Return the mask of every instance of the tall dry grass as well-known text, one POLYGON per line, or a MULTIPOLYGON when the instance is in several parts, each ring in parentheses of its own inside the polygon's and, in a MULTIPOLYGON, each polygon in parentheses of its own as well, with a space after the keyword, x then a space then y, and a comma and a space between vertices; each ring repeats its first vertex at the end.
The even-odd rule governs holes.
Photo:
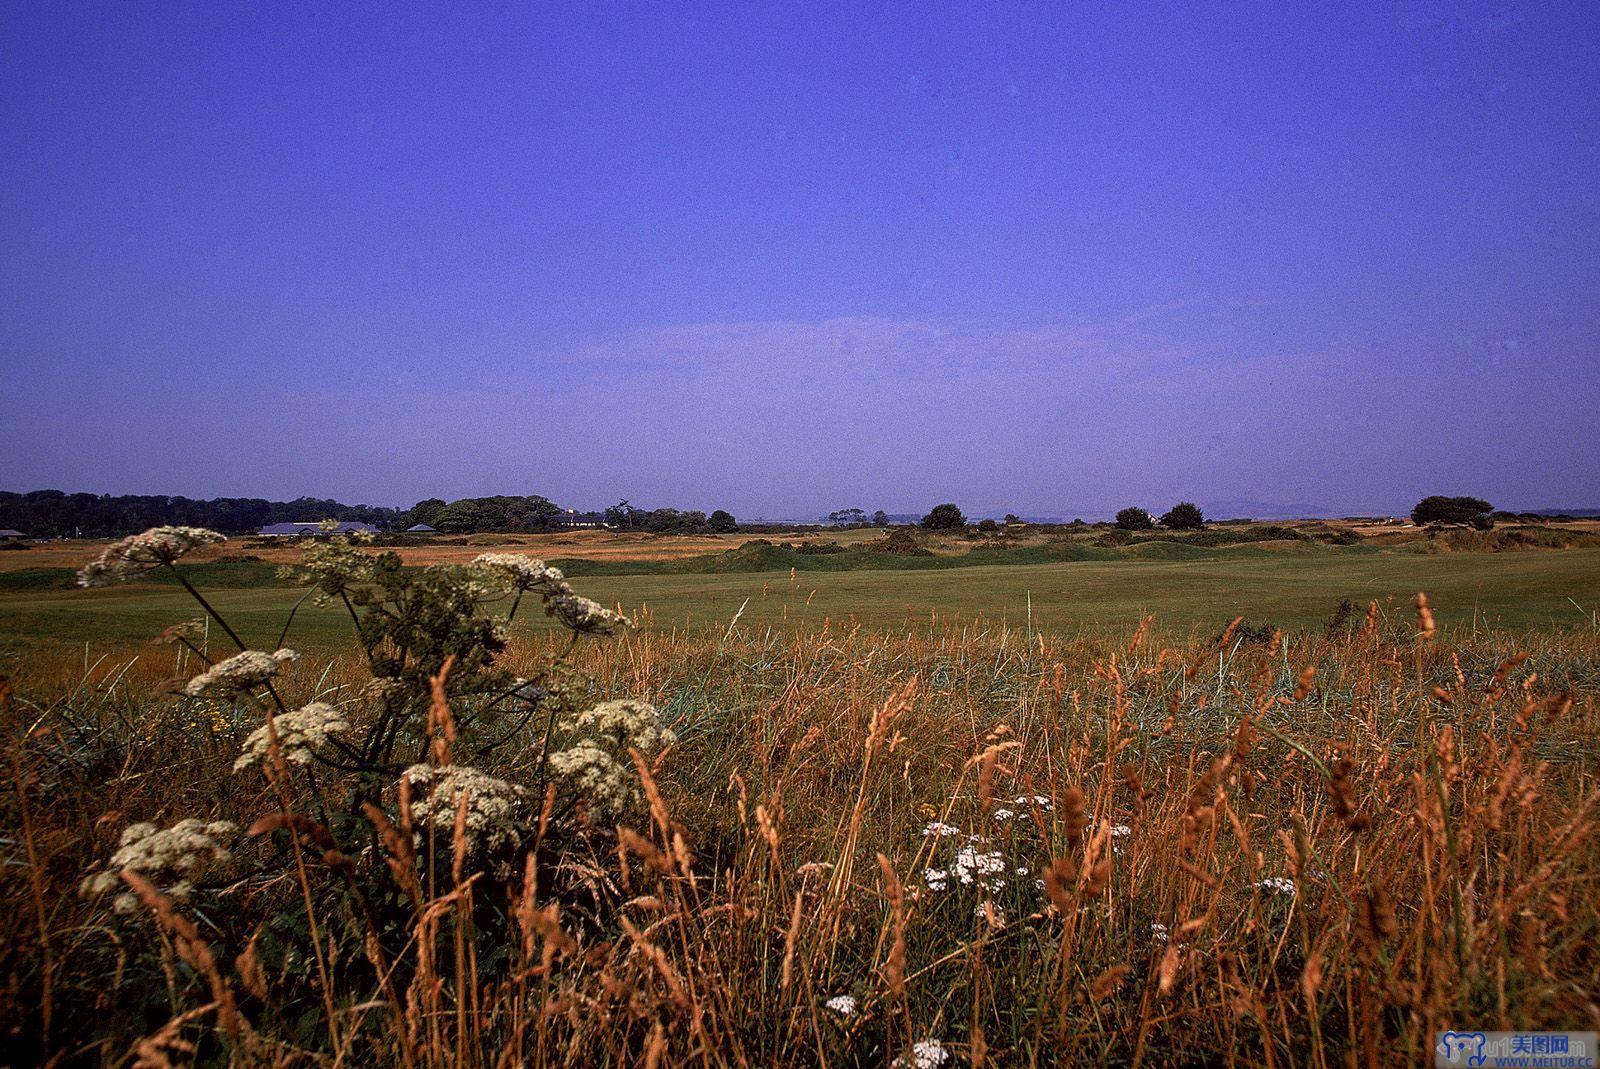
MULTIPOLYGON (((1328 633, 1164 637, 1149 622, 1130 636, 1070 639, 953 623, 889 634, 832 626, 789 632, 645 632, 577 654, 603 688, 656 701, 680 742, 641 772, 649 805, 621 828, 595 827, 581 845, 498 886, 462 868, 417 877, 404 811, 376 815, 372 842, 332 842, 305 795, 228 776, 241 727, 185 721, 148 667, 37 665, 2 695, 7 780, 1 1010, 14 1062, 100 1065, 715 1066, 945 1064, 1417 1065, 1441 1028, 1600 1028, 1596 749, 1600 646, 1593 634, 1457 635, 1434 629, 1425 608, 1413 619, 1358 618, 1328 633), (114 920, 74 895, 81 874, 108 854, 123 823, 194 815, 248 820, 265 811, 301 823, 293 861, 221 890, 222 909, 184 909, 139 886, 147 910, 114 920), (396 873, 390 898, 352 896, 342 872, 377 864, 396 873), (404 918, 398 941, 362 910, 404 918)), ((286 686, 328 688, 351 666, 300 665, 286 686)))

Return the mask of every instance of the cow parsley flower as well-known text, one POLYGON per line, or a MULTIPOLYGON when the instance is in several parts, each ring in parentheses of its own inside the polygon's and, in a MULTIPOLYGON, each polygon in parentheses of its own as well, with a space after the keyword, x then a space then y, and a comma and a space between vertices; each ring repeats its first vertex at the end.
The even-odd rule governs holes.
POLYGON ((160 526, 123 539, 104 550, 99 557, 78 572, 78 585, 85 587, 102 586, 113 580, 125 581, 134 576, 173 563, 191 550, 226 540, 225 536, 209 529, 181 526, 160 526))
POLYGON ((489 571, 510 582, 514 589, 535 592, 547 597, 551 597, 572 594, 572 589, 565 581, 563 573, 559 569, 548 566, 541 560, 521 554, 506 554, 486 553, 474 558, 473 565, 489 571))
POLYGON ((574 594, 563 594, 549 598, 546 602, 546 612, 567 627, 579 634, 610 635, 619 627, 630 626, 624 617, 591 599, 574 594))
POLYGON ((629 807, 638 796, 634 778, 614 756, 592 739, 584 739, 571 748, 552 754, 549 759, 549 767, 555 775, 566 782, 587 799, 596 810, 603 813, 616 813, 629 807))
POLYGON ((263 684, 278 673, 283 665, 298 659, 298 654, 293 650, 281 649, 271 653, 248 650, 213 665, 206 671, 188 681, 183 692, 190 697, 213 696, 231 696, 263 684))
POLYGON ((1158 922, 1151 922, 1151 933, 1152 941, 1158 944, 1164 944, 1168 942, 1169 938, 1169 930, 1166 925, 1158 922))
POLYGON ((935 821, 929 823, 925 828, 923 833, 924 837, 944 838, 956 836, 962 833, 959 828, 944 822, 935 821))
MULTIPOLYGON (((182 901, 192 895, 195 880, 214 864, 224 863, 230 859, 230 851, 217 841, 236 832, 236 824, 223 821, 208 823, 188 817, 165 830, 152 823, 135 823, 123 831, 118 848, 111 856, 105 870, 85 878, 80 884, 80 894, 86 897, 98 897, 122 885, 120 872, 132 869, 158 885, 170 881, 162 890, 169 897, 182 901)), ((113 908, 119 915, 131 912, 139 906, 137 896, 124 890, 113 899, 113 908)))
POLYGON ((1054 809, 1054 804, 1049 796, 1034 794, 1036 795, 1021 795, 1013 799, 1012 805, 1035 807, 1048 812, 1054 809))
POLYGON ((620 699, 601 703, 577 716, 573 725, 576 732, 584 736, 603 739, 614 743, 620 753, 631 747, 647 754, 674 743, 676 739, 675 733, 662 726, 658 709, 649 703, 631 699, 620 699))
POLYGON ((942 869, 926 868, 923 873, 924 880, 929 890, 939 892, 947 889, 949 872, 942 869))
POLYGON ((306 765, 317 749, 326 745, 329 736, 349 730, 350 726, 341 712, 327 704, 316 701, 292 712, 276 716, 270 726, 264 725, 250 734, 245 741, 242 754, 234 764, 234 771, 241 771, 258 762, 264 762, 271 748, 271 729, 276 730, 280 753, 285 762, 306 765))
POLYGON ((419 797, 412 802, 412 813, 418 823, 431 827, 436 835, 450 836, 454 833, 457 811, 462 795, 466 797, 465 835, 470 853, 481 851, 497 852, 520 842, 527 830, 526 817, 530 795, 526 789, 464 765, 432 766, 418 763, 402 773, 419 797))
POLYGON ((1288 895, 1293 896, 1296 892, 1296 885, 1292 879, 1280 877, 1269 877, 1263 879, 1253 886, 1258 889, 1274 894, 1288 895))

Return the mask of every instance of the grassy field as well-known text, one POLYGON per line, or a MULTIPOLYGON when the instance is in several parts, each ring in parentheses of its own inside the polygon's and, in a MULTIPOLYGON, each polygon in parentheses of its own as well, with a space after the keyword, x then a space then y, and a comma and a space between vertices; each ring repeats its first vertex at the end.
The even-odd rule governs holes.
MULTIPOLYGON (((778 573, 590 576, 583 587, 606 604, 618 603, 659 629, 726 624, 742 610, 741 622, 752 627, 818 625, 825 619, 882 629, 944 621, 985 621, 1019 627, 1032 627, 1061 633, 1130 627, 1150 613, 1164 630, 1217 629, 1235 616, 1286 627, 1315 625, 1329 617, 1340 601, 1404 603, 1425 589, 1433 600, 1441 623, 1454 628, 1524 627, 1593 629, 1600 602, 1600 549, 1551 552, 1434 555, 1330 553, 1316 556, 1269 555, 1170 562, 1141 560, 908 571, 778 573)), ((134 583, 95 590, 64 589, 0 590, 0 640, 11 655, 88 644, 100 651, 135 647, 174 622, 196 615, 186 593, 171 584, 134 583)), ((275 585, 215 590, 214 599, 254 644, 273 642, 303 589, 275 585)), ((286 641, 292 646, 321 651, 344 641, 349 622, 342 608, 307 602, 300 609, 286 641)), ((550 626, 538 613, 524 614, 517 626, 531 630, 550 626)))
MULTIPOLYGON (((530 600, 501 652, 480 625, 508 602, 422 599, 427 573, 408 569, 385 611, 415 622, 360 648, 344 609, 304 602, 286 639, 303 658, 239 692, 180 691, 204 666, 184 650, 146 640, 197 609, 171 582, 63 590, 53 572, 11 568, 0 597, 7 647, 0 673, 0 862, 0 1026, 15 1065, 534 1067, 1209 1065, 1332 1067, 1423 1063, 1440 1028, 1600 1029, 1600 627, 1600 549, 1483 553, 1383 552, 1360 546, 1119 559, 927 569, 587 575, 574 585, 638 619, 640 629, 568 640, 530 600), (523 707, 498 705, 517 679, 550 689, 523 707), (274 709, 329 726, 313 741, 274 709), (1284 629, 1223 630, 1236 615, 1284 629), (439 785, 458 773, 472 786, 452 797, 439 785), (648 701, 604 714, 602 698, 648 701), (1341 598, 1355 610, 1327 627, 1341 598)), ((278 586, 268 562, 210 563, 191 572, 247 644, 271 650, 302 589, 278 586)), ((213 628, 210 655, 232 652, 213 628)))

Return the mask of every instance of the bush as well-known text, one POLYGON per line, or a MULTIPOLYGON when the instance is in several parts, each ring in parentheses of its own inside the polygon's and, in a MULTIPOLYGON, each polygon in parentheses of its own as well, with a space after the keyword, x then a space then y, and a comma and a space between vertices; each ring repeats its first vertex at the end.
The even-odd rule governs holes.
POLYGON ((1143 530, 1149 530, 1153 528, 1154 524, 1150 515, 1146 510, 1136 507, 1129 507, 1121 510, 1116 514, 1115 525, 1118 529, 1126 531, 1143 530))
POLYGON ((1455 497, 1435 495, 1425 498, 1414 507, 1411 513, 1412 520, 1419 525, 1442 523, 1470 524, 1486 530, 1493 526, 1493 507, 1485 500, 1465 496, 1455 497))
POLYGON ((1161 517, 1161 524, 1171 530, 1198 530, 1204 526, 1204 518, 1201 510, 1192 502, 1180 502, 1161 517))
POLYGON ((732 533, 738 530, 737 522, 731 514, 724 510, 719 509, 712 512, 708 518, 708 526, 713 533, 732 533))
POLYGON ((999 525, 995 520, 986 518, 977 525, 978 530, 985 533, 992 533, 999 530, 999 525))
POLYGON ((962 512, 955 504, 947 503, 935 506, 921 521, 921 527, 932 530, 948 530, 964 528, 967 524, 966 518, 962 512))

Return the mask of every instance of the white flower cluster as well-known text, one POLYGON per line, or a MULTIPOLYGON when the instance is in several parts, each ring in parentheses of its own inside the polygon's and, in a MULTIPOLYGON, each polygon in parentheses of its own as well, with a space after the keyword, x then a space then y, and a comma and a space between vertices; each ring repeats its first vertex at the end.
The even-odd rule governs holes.
POLYGON ((1296 885, 1292 879, 1281 877, 1269 877, 1263 879, 1253 886, 1258 889, 1269 893, 1293 896, 1296 892, 1296 885))
POLYGON ((78 575, 78 585, 85 587, 102 586, 113 580, 125 581, 131 577, 174 562, 192 549, 227 540, 224 535, 208 529, 180 526, 161 526, 123 539, 104 550, 101 556, 81 569, 78 575))
POLYGON ((961 833, 959 828, 944 822, 935 821, 929 823, 925 828, 923 833, 924 837, 948 838, 960 835, 961 833))
POLYGON ((658 709, 649 703, 630 699, 619 699, 601 703, 582 713, 576 718, 573 725, 576 732, 587 737, 602 738, 615 743, 619 751, 635 748, 647 754, 674 743, 676 739, 675 733, 662 726, 658 709))
POLYGON ((213 696, 231 696, 263 684, 278 673, 282 666, 299 658, 294 650, 281 649, 271 653, 248 650, 213 665, 205 672, 191 679, 184 687, 184 693, 190 697, 213 696))
POLYGON ((314 702, 294 711, 274 717, 271 728, 265 724, 247 736, 241 755, 234 764, 234 771, 240 771, 266 759, 271 747, 271 731, 275 728, 280 752, 284 762, 307 765, 316 749, 325 745, 329 736, 349 730, 350 726, 341 712, 326 703, 314 702))
POLYGON ((410 767, 402 774, 415 790, 412 812, 417 823, 431 826, 436 836, 452 837, 461 796, 466 796, 465 832, 469 853, 481 850, 495 851, 516 845, 526 833, 525 817, 530 795, 526 789, 466 766, 452 765, 440 767, 419 764, 410 767))
POLYGON ((913 1043, 911 1049, 897 1058, 894 1063, 897 1069, 938 1069, 950 1059, 950 1053, 938 1040, 924 1039, 913 1043))
POLYGON ((1034 794, 1036 795, 1022 795, 1014 798, 1012 804, 1019 806, 1030 806, 1047 812, 1053 811, 1055 807, 1053 802, 1049 796, 1034 794))
POLYGON ((1152 941, 1158 944, 1166 944, 1169 940, 1169 930, 1166 925, 1158 922, 1151 922, 1151 933, 1152 941))
MULTIPOLYGON (((237 826, 229 822, 203 822, 194 818, 187 818, 164 830, 151 823, 136 823, 126 828, 105 870, 84 879, 79 886, 83 897, 98 897, 122 885, 120 874, 125 869, 136 871, 156 884, 175 877, 175 881, 162 889, 166 895, 177 900, 187 899, 194 889, 194 880, 213 864, 226 862, 232 855, 218 840, 235 832, 237 826)), ((126 889, 112 900, 116 913, 129 913, 138 907, 138 898, 126 889)))
POLYGON ((992 891, 1001 889, 1005 884, 1004 875, 1009 866, 1000 851, 980 851, 976 845, 970 843, 959 849, 951 871, 962 884, 970 886, 977 885, 992 891))
POLYGON ((628 808, 637 798, 638 790, 635 778, 612 754, 592 739, 584 739, 572 747, 550 755, 549 762, 551 771, 587 799, 599 814, 615 814, 628 808))
POLYGON ((509 580, 515 589, 536 592, 548 597, 572 594, 571 588, 565 581, 563 573, 559 569, 545 565, 542 560, 519 554, 487 553, 474 558, 473 564, 509 580))
POLYGON ((847 994, 841 994, 828 999, 824 1004, 826 1008, 842 1017, 847 1018, 854 1016, 858 1009, 858 1001, 854 996, 847 994))
POLYGON ((621 615, 588 598, 568 593, 549 598, 546 602, 546 612, 572 630, 581 634, 610 635, 620 627, 629 626, 628 621, 621 615))

